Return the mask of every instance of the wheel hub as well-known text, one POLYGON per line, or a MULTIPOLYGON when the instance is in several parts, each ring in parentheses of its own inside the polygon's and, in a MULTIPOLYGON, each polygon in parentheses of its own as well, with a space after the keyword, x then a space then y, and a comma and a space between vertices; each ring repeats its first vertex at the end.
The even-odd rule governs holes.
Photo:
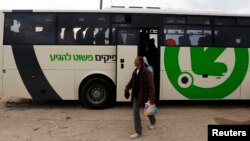
POLYGON ((91 89, 90 94, 90 98, 94 101, 101 101, 104 97, 104 93, 103 89, 98 87, 95 87, 91 89))

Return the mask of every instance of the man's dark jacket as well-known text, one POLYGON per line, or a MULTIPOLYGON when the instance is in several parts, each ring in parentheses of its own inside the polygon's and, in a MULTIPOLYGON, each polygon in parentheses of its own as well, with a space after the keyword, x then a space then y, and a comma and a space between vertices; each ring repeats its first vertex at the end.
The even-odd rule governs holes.
POLYGON ((143 65, 140 70, 140 71, 138 75, 136 73, 137 69, 135 69, 132 75, 132 77, 128 84, 126 85, 126 89, 124 90, 130 90, 132 87, 132 99, 135 98, 139 99, 138 100, 138 104, 141 106, 143 106, 148 100, 153 101, 154 101, 155 95, 155 90, 154 83, 152 75, 152 73, 143 65), (135 78, 138 77, 138 79, 135 78))

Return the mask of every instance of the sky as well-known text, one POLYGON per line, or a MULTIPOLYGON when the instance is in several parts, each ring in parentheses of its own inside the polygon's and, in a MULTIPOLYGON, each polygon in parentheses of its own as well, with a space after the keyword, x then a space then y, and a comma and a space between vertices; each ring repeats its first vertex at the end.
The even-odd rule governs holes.
MULTIPOLYGON (((241 13, 250 15, 250 0, 103 0, 103 8, 107 8, 113 6, 130 6, 153 7, 159 7, 162 9, 171 9, 192 10, 196 10, 219 11, 224 11, 224 12, 241 14, 241 13)), ((0 10, 7 9, 58 9, 62 10, 63 9, 86 10, 94 10, 99 9, 100 5, 100 0, 1 0, 0 5, 0 10)))

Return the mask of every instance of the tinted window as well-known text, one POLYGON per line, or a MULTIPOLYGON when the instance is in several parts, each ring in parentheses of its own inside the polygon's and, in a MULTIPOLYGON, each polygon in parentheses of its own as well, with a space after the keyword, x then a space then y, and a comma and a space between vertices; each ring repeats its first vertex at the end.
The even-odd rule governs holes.
POLYGON ((121 45, 137 45, 138 43, 138 31, 135 29, 126 29, 122 30, 118 30, 118 44, 121 45))
POLYGON ((228 26, 235 26, 235 19, 231 18, 216 18, 214 19, 215 25, 228 26))
POLYGON ((250 38, 249 34, 250 32, 250 28, 238 27, 216 27, 215 30, 215 45, 218 46, 222 46, 231 47, 235 46, 246 47, 250 47, 250 38))
POLYGON ((114 15, 113 19, 113 23, 121 24, 122 23, 131 23, 131 15, 128 15, 120 14, 118 15, 114 15))
POLYGON ((211 21, 209 17, 201 17, 197 16, 199 17, 188 16, 187 19, 187 24, 198 25, 211 25, 211 21))
POLYGON ((238 18, 237 21, 237 25, 240 26, 250 26, 250 18, 238 18))
POLYGON ((181 17, 171 16, 167 16, 166 18, 165 16, 164 23, 169 24, 186 24, 186 17, 181 17))
POLYGON ((84 44, 91 45, 98 44, 100 45, 105 44, 109 44, 109 16, 105 14, 61 14, 59 15, 59 19, 58 34, 59 32, 58 39, 58 43, 61 44, 84 44))
POLYGON ((4 39, 4 44, 55 44, 55 34, 56 36, 55 29, 55 14, 24 14, 6 13, 5 20, 5 27, 4 32, 5 30, 4 39))
POLYGON ((209 27, 203 26, 205 27, 199 26, 165 26, 164 33, 165 31, 165 44, 168 45, 175 45, 188 46, 192 45, 193 46, 211 46, 212 44, 211 28, 209 27))
POLYGON ((127 28, 132 27, 131 24, 113 24, 112 27, 112 43, 110 44, 115 45, 117 44, 117 40, 116 35, 117 37, 116 33, 118 30, 116 29, 123 28, 127 28))

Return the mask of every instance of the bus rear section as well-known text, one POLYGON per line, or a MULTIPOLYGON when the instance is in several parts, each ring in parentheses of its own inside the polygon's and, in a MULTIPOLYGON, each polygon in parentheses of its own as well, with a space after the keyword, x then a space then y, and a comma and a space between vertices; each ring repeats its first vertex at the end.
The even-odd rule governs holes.
POLYGON ((161 48, 161 99, 170 100, 181 100, 185 99, 190 100, 250 100, 249 86, 250 76, 249 63, 249 52, 250 42, 249 38, 250 28, 250 21, 249 17, 232 17, 197 16, 183 16, 178 15, 174 16, 167 16, 165 22, 164 28, 165 30, 164 34, 166 47, 161 48))

